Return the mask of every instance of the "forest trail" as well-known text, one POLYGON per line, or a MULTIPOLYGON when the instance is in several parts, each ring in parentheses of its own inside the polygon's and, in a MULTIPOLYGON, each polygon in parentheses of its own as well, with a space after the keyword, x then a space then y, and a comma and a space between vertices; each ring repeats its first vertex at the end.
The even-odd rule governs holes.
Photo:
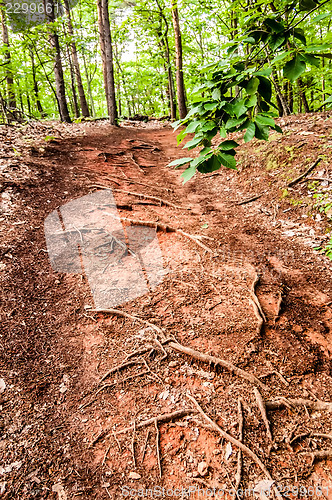
MULTIPOLYGON (((302 118, 291 117, 284 124, 286 133, 270 139, 268 157, 260 140, 243 149, 240 171, 222 169, 182 184, 179 172, 165 165, 185 153, 176 147, 175 135, 170 127, 134 123, 118 128, 88 124, 75 137, 52 139, 42 151, 30 147, 24 159, 29 171, 24 180, 5 187, 7 210, 3 217, 0 277, 4 294, 1 307, 1 375, 7 387, 0 395, 3 467, 0 482, 4 499, 58 498, 89 499, 123 498, 129 489, 152 488, 217 488, 227 492, 236 484, 237 449, 208 428, 185 393, 192 394, 204 410, 224 431, 238 439, 238 401, 241 397, 244 420, 243 441, 261 459, 280 488, 304 487, 302 497, 318 498, 321 487, 326 498, 332 498, 332 461, 319 461, 312 465, 310 452, 331 449, 330 439, 307 436, 311 433, 332 434, 330 413, 307 405, 268 411, 273 441, 270 440, 255 397, 254 385, 224 368, 217 369, 173 349, 147 324, 113 314, 90 312, 93 302, 86 276, 53 272, 45 245, 44 220, 57 207, 102 188, 111 188, 121 217, 137 221, 150 221, 182 231, 157 231, 166 274, 155 290, 119 307, 121 311, 158 326, 166 337, 174 339, 182 345, 223 359, 260 379, 266 385, 258 387, 265 401, 276 401, 281 397, 332 402, 331 356, 332 352, 332 277, 330 261, 312 250, 321 243, 325 223, 307 216, 307 205, 292 203, 280 195, 282 186, 305 170, 301 161, 314 161, 323 146, 331 147, 332 120, 310 115, 302 118), (159 425, 158 456, 155 425, 139 428, 140 421, 189 408, 193 413, 159 425), (102 391, 101 378, 137 350, 135 363, 110 375, 102 391), (267 319, 260 329, 260 317, 256 295, 267 319), (119 430, 133 426, 135 430, 116 435, 119 430), (288 150, 289 164, 280 167, 288 150), (256 200, 240 205, 255 195, 262 195, 256 200), (168 206, 151 197, 167 200, 168 206), (141 197, 123 191, 145 195, 141 197)), ((244 453, 240 485, 250 489, 267 477, 244 453)), ((331 164, 323 160, 324 177, 331 175, 331 164)), ((305 188, 301 185, 291 190, 293 199, 305 188)))

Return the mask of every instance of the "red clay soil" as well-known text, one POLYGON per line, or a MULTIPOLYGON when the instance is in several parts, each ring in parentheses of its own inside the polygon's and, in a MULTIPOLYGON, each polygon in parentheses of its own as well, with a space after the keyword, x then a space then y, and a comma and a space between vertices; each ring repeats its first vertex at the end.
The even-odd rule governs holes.
MULTIPOLYGON (((317 451, 331 451, 331 408, 318 408, 317 400, 332 402, 331 356, 332 352, 332 277, 330 260, 313 249, 327 240, 328 220, 318 215, 306 183, 299 183, 285 191, 285 186, 321 155, 323 159, 314 172, 322 177, 331 177, 332 119, 323 114, 295 116, 281 122, 285 134, 274 134, 267 143, 255 141, 242 147, 238 172, 222 169, 213 175, 199 175, 183 186, 179 172, 166 166, 169 161, 188 154, 176 148, 175 135, 169 125, 128 123, 114 129, 106 123, 74 125, 64 138, 58 134, 41 147, 30 141, 14 161, 3 156, 0 254, 1 306, 0 378, 1 434, 0 491, 4 499, 58 499, 179 498, 179 487, 183 498, 235 498, 229 493, 236 484, 238 448, 210 427, 187 394, 192 395, 206 414, 233 438, 239 439, 239 398, 243 417, 243 443, 263 462, 282 494, 289 498, 332 498, 332 461, 318 456, 317 451), (93 300, 86 276, 54 272, 50 264, 44 236, 44 221, 48 214, 63 204, 99 189, 94 184, 163 198, 179 208, 116 191, 114 195, 121 217, 164 224, 204 238, 197 241, 212 250, 208 251, 180 232, 157 231, 166 275, 157 289, 117 308, 157 326, 163 332, 158 332, 144 322, 113 314, 92 312, 93 300), (174 350, 176 343, 225 360, 262 381, 256 385, 227 369, 174 350), (143 421, 182 410, 189 411, 166 422, 140 426, 143 421), (260 317, 251 290, 257 274, 259 279, 255 290, 267 320, 259 330, 260 317), (130 358, 135 364, 116 371, 100 383, 102 377, 136 351, 146 350, 130 358), (280 397, 309 400, 305 404, 268 407, 280 397), (257 402, 257 388, 266 405, 272 441, 257 402), (237 204, 261 193, 261 197, 249 203, 237 204), (160 344, 167 337, 172 343, 160 344)), ((244 449, 240 486, 238 497, 255 498, 252 489, 268 477, 244 449)), ((3 147, 8 146, 8 131, 2 131, 3 147)))

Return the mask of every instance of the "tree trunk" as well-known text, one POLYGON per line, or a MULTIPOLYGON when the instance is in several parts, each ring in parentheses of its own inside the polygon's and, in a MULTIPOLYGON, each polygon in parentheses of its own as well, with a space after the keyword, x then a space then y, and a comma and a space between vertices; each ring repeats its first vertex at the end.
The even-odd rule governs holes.
MULTIPOLYGON (((65 86, 62 63, 61 58, 61 53, 60 49, 59 38, 53 25, 49 31, 49 39, 51 47, 54 53, 54 74, 55 78, 56 94, 59 112, 61 121, 71 123, 67 104, 65 86)), ((51 13, 47 15, 49 22, 53 23, 55 19, 54 6, 54 0, 48 0, 47 6, 51 5, 51 13)), ((45 12, 47 12, 45 0, 44 0, 45 12)))
POLYGON ((83 59, 85 75, 86 76, 88 92, 90 100, 91 110, 93 118, 94 117, 96 117, 96 113, 94 103, 93 96, 91 88, 91 83, 92 79, 89 78, 86 61, 84 54, 83 55, 83 59))
POLYGON ((104 84, 109 120, 112 125, 117 125, 117 111, 115 91, 112 43, 108 7, 108 0, 97 0, 98 21, 100 44, 103 68, 104 84))
POLYGON ((31 62, 32 73, 33 87, 34 95, 35 93, 35 98, 37 109, 43 119, 46 116, 41 103, 39 95, 38 83, 36 77, 36 69, 34 59, 33 49, 29 46, 29 51, 31 62))
POLYGON ((74 35, 71 17, 70 12, 70 8, 68 0, 64 0, 64 4, 65 10, 67 17, 67 26, 68 32, 72 40, 70 45, 71 49, 72 60, 75 78, 76 80, 78 91, 81 110, 84 117, 88 117, 90 116, 87 102, 83 85, 78 57, 76 45, 74 41, 74 35))
POLYGON ((180 119, 184 119, 187 114, 185 91, 183 73, 182 45, 178 11, 177 4, 177 0, 172 0, 172 15, 175 38, 176 60, 176 73, 177 95, 177 99, 180 119))
POLYGON ((6 18, 5 13, 3 7, 1 7, 1 15, 2 33, 2 37, 4 52, 5 65, 4 65, 7 87, 8 107, 15 109, 16 107, 16 100, 15 95, 13 74, 11 64, 11 58, 9 41, 8 30, 6 22, 6 18))
POLYGON ((298 84, 299 92, 301 99, 303 103, 304 109, 306 113, 309 113, 310 111, 309 105, 305 94, 303 81, 302 80, 301 78, 298 78, 298 84))

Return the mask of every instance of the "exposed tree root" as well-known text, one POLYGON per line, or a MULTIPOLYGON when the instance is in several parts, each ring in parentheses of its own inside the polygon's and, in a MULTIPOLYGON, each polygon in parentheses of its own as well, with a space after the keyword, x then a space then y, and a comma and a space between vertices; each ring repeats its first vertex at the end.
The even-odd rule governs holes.
POLYGON ((267 417, 265 404, 263 399, 259 391, 256 387, 254 387, 254 391, 257 404, 259 408, 263 421, 265 425, 268 437, 272 443, 273 440, 269 421, 267 417))
MULTIPOLYGON (((242 471, 242 450, 240 449, 238 450, 237 459, 237 470, 235 476, 235 492, 237 492, 239 488, 241 483, 242 471)), ((238 408, 239 430, 239 441, 242 442, 243 440, 243 425, 244 423, 242 407, 242 401, 240 397, 238 400, 238 408)))
POLYGON ((263 389, 267 389, 267 387, 257 378, 253 375, 237 367, 231 363, 227 361, 217 357, 201 353, 201 352, 182 345, 177 342, 169 341, 168 346, 174 350, 181 353, 186 354, 197 360, 207 363, 216 367, 218 365, 228 370, 238 376, 263 389))
MULTIPOLYGON (((229 441, 244 452, 247 455, 257 464, 267 477, 269 480, 274 482, 269 472, 264 464, 256 454, 249 448, 240 441, 232 436, 226 432, 215 422, 206 414, 194 397, 187 394, 188 399, 193 403, 198 411, 202 416, 213 428, 216 431, 225 439, 229 441)), ((282 498, 280 492, 275 487, 274 489, 275 493, 278 498, 282 498)))
MULTIPOLYGON (((170 413, 159 415, 157 416, 136 424, 136 430, 143 428, 150 425, 155 425, 155 422, 160 423, 164 423, 169 422, 173 420, 179 419, 189 415, 195 413, 192 409, 185 409, 170 413)), ((97 435, 95 439, 91 442, 90 447, 94 446, 98 441, 104 437, 109 433, 112 432, 112 427, 107 427, 109 428, 104 429, 101 433, 97 435)), ((133 426, 128 427, 119 431, 113 432, 113 436, 114 435, 124 434, 133 430, 133 426)))
POLYGON ((250 305, 252 305, 254 312, 258 322, 257 329, 257 335, 260 336, 264 323, 264 321, 260 314, 257 304, 250 297, 249 300, 250 305))
POLYGON ((281 409, 286 407, 289 408, 303 406, 309 409, 316 411, 332 411, 332 402, 326 402, 318 400, 314 401, 306 399, 301 398, 293 399, 282 397, 272 401, 265 401, 266 410, 271 411, 281 409))
POLYGON ((140 322, 150 327, 163 337, 164 337, 164 333, 163 332, 160 328, 146 320, 140 318, 136 316, 131 315, 123 311, 116 309, 111 308, 109 309, 91 309, 90 312, 97 313, 107 313, 116 315, 120 316, 136 321, 140 322))
POLYGON ((318 165, 322 158, 318 158, 305 172, 292 181, 287 184, 287 187, 290 187, 294 185, 300 181, 305 177, 318 165))
POLYGON ((136 196, 140 198, 153 200, 158 202, 166 206, 168 206, 176 209, 185 210, 190 210, 190 208, 181 207, 176 205, 169 201, 152 195, 146 195, 142 193, 133 192, 116 188, 112 190, 115 192, 119 192, 133 196, 136 196))
POLYGON ((265 193, 265 190, 263 193, 256 195, 250 198, 236 203, 238 206, 250 203, 262 197, 265 193))

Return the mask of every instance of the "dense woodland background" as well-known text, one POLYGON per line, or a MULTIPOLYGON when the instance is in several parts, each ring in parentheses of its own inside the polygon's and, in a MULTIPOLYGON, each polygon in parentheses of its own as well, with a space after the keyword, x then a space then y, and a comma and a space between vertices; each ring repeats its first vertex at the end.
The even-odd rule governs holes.
MULTIPOLYGON (((330 48, 332 40, 330 2, 317 3, 313 0, 290 1, 216 0, 181 0, 178 5, 176 0, 144 0, 117 2, 105 0, 80 0, 74 7, 66 0, 57 5, 54 0, 45 3, 21 2, 17 3, 8 1, 2 4, 2 35, 0 77, 1 121, 5 123, 15 120, 59 118, 66 122, 83 117, 108 117, 114 125, 119 118, 133 116, 138 114, 157 117, 184 118, 197 99, 197 93, 210 104, 212 121, 218 117, 208 92, 210 87, 214 92, 222 80, 216 81, 216 68, 223 62, 223 74, 234 78, 215 98, 221 101, 224 95, 227 102, 246 91, 252 97, 258 89, 252 77, 249 90, 243 83, 243 71, 260 71, 258 86, 263 87, 262 78, 272 82, 271 96, 264 94, 264 99, 273 106, 262 111, 278 115, 323 110, 331 104, 332 85, 330 48), (33 9, 46 12, 46 19, 38 25, 27 22, 27 16, 33 17, 33 9), (196 86, 209 79, 212 70, 214 84, 200 89, 196 86)), ((241 118, 241 114, 236 113, 234 118, 241 118)), ((228 119, 234 117, 228 110, 228 119)))

